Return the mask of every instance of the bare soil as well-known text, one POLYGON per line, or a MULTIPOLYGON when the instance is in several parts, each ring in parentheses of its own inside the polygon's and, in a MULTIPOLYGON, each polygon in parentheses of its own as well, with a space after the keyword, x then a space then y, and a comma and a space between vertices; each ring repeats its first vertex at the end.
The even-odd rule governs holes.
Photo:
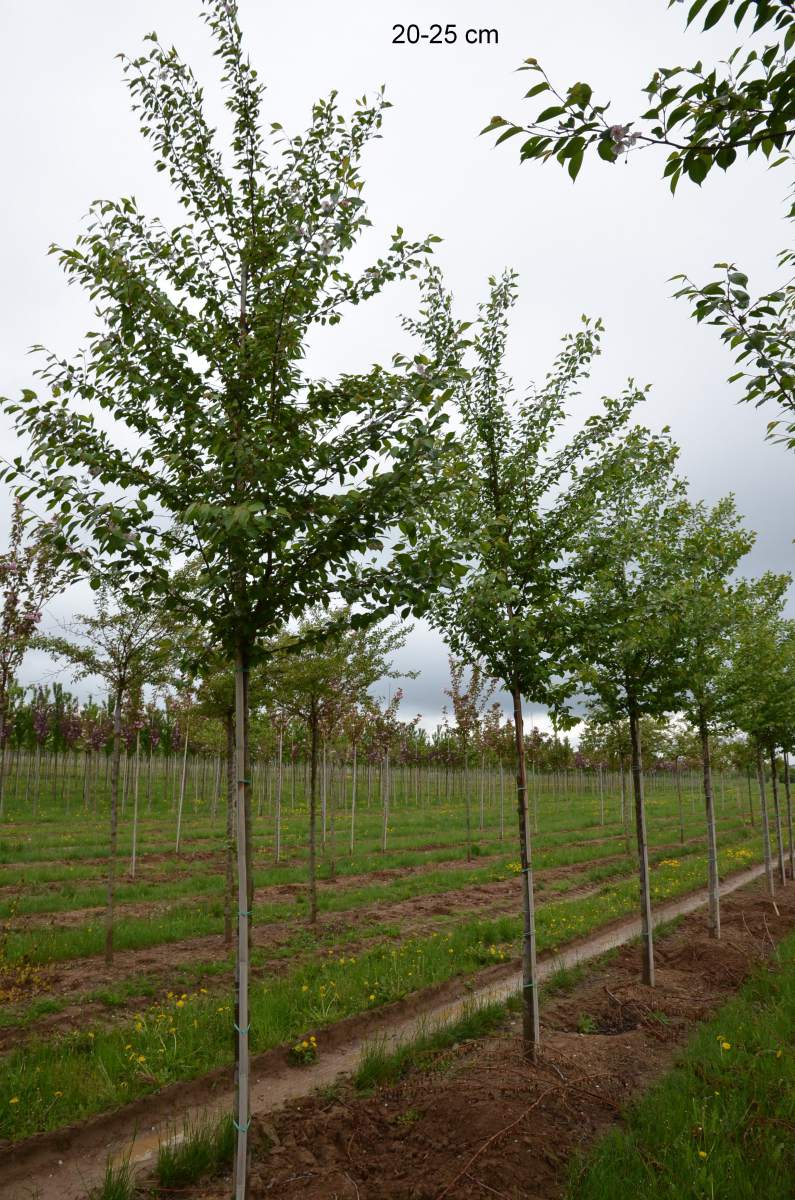
MULTIPOLYGON (((413 1075, 398 1087, 363 1100, 339 1079, 355 1070, 367 1039, 381 1036, 390 1044, 415 1034, 425 1020, 451 1020, 471 996, 488 1000, 509 996, 517 985, 516 964, 505 963, 409 996, 405 1000, 342 1021, 322 1032, 322 1055, 312 1067, 301 1071, 288 1066, 286 1046, 259 1055, 252 1061, 252 1105, 260 1148, 253 1161, 254 1196, 319 1197, 429 1197, 482 1195, 496 1188, 494 1162, 505 1172, 496 1195, 558 1197, 560 1166, 612 1120, 626 1097, 669 1065, 674 1048, 696 1019, 708 1014, 788 929, 795 925, 795 890, 791 885, 777 894, 777 912, 756 882, 723 900, 725 940, 719 948, 707 940, 703 913, 687 918, 674 935, 659 943, 659 985, 653 992, 638 986, 638 949, 632 946, 568 996, 548 1001, 544 1007, 544 1056, 535 1067, 521 1062, 517 1027, 507 1022, 501 1036, 461 1046, 439 1058, 434 1073, 413 1075), (577 1032, 584 1011, 602 1032, 585 1036, 577 1032), (334 1101, 310 1094, 320 1086, 334 1101)), ((231 1101, 229 1070, 221 1069, 194 1081, 174 1085, 118 1111, 28 1141, 0 1147, 0 1200, 84 1200, 86 1189, 102 1177, 108 1152, 145 1168, 156 1155, 159 1141, 187 1114, 228 1112, 231 1101)), ((548 978, 558 966, 582 962, 637 937, 639 923, 635 918, 617 922, 541 961, 540 978, 548 978)), ((704 889, 658 908, 655 922, 694 912, 706 902, 704 889)), ((185 1193, 211 1200, 228 1196, 228 1181, 185 1193)), ((758 876, 757 866, 725 884, 733 890, 758 876)))
MULTIPOLYGON (((359 1098, 348 1084, 331 1096, 302 1099, 256 1123, 251 1195, 257 1200, 276 1195, 287 1200, 444 1200, 479 1200, 492 1195, 528 1200, 556 1200, 564 1194, 570 1162, 619 1118, 625 1103, 670 1067, 677 1049, 694 1025, 710 1016, 795 923, 795 888, 777 894, 777 913, 759 885, 724 899, 722 942, 710 941, 703 911, 685 918, 675 932, 658 943, 656 988, 647 988, 638 982, 638 951, 628 946, 568 995, 549 1001, 543 1012, 543 1053, 536 1065, 523 1062, 519 1019, 508 1019, 498 1035, 440 1052, 427 1070, 413 1072, 401 1083, 367 1098, 359 1098)), ((207 1200, 228 1195, 226 1180, 193 1193, 207 1200)))

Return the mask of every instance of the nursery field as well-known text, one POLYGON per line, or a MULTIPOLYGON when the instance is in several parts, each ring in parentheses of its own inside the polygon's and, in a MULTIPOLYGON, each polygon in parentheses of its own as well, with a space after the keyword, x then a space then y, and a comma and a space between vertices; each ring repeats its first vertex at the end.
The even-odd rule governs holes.
MULTIPOLYGON (((114 963, 104 962, 108 817, 101 793, 86 808, 74 797, 42 791, 34 817, 30 802, 9 798, 0 834, 0 1138, 13 1141, 124 1106, 163 1087, 230 1065, 233 1051, 233 947, 224 930, 230 919, 225 808, 210 791, 190 790, 182 806, 157 783, 136 812, 128 797, 119 823, 114 963), (134 822, 136 847, 134 879, 130 874, 134 822)), ((252 807, 254 889, 252 950, 251 1045, 254 1053, 314 1035, 322 1055, 324 1030, 342 1018, 362 1014, 450 978, 518 958, 521 927, 520 894, 510 779, 495 772, 450 773, 407 770, 392 775, 386 813, 375 788, 361 787, 351 848, 350 778, 343 772, 330 780, 318 819, 318 920, 310 923, 307 896, 307 813, 301 778, 280 790, 280 861, 275 862, 276 793, 265 779, 252 807)), ((639 889, 618 778, 571 774, 535 777, 531 796, 539 953, 546 955, 636 910, 639 889)), ((663 773, 647 777, 646 790, 653 903, 695 890, 707 880, 706 837, 696 775, 679 781, 663 773)), ((723 878, 762 859, 761 839, 744 778, 726 776, 716 788, 720 870, 723 878)))

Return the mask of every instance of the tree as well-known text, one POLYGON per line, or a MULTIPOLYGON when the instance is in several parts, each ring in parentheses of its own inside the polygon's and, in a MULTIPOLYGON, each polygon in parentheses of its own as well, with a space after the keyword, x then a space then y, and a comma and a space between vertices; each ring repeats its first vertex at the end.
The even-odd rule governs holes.
MULTIPOLYGON (((704 30, 731 15, 738 30, 744 24, 752 36, 750 46, 740 44, 725 61, 710 67, 699 61, 691 67, 658 67, 644 89, 646 109, 638 119, 616 123, 607 115, 609 103, 596 103, 592 86, 581 81, 558 91, 535 58, 527 58, 521 68, 539 79, 524 96, 540 108, 528 123, 515 123, 496 115, 483 132, 499 131, 497 143, 521 136, 520 161, 556 159, 575 180, 586 155, 594 152, 609 164, 640 150, 655 147, 668 152, 663 173, 673 193, 683 178, 699 185, 715 167, 727 172, 743 150, 747 156, 760 152, 775 165, 792 162, 792 145, 795 134, 795 13, 790 0, 712 0, 696 0, 688 6, 687 25, 704 13, 704 30), (757 33, 771 39, 766 44, 752 38, 757 33)), ((739 368, 730 381, 743 380, 745 401, 755 404, 776 403, 784 416, 768 422, 768 434, 795 449, 795 284, 791 277, 795 253, 789 248, 779 255, 779 267, 785 274, 779 287, 752 299, 747 275, 732 262, 715 264, 721 275, 706 284, 696 284, 685 275, 676 276, 682 285, 676 295, 690 300, 694 317, 720 327, 722 340, 734 354, 739 368)), ((787 215, 795 217, 795 199, 787 215)))
POLYGON ((671 596, 677 569, 675 550, 687 509, 683 483, 673 475, 676 452, 668 439, 636 431, 633 454, 627 456, 625 469, 572 547, 574 558, 572 573, 582 592, 579 619, 580 676, 587 691, 597 698, 603 711, 613 720, 627 720, 629 725, 640 888, 642 937, 642 975, 644 984, 654 986, 653 926, 650 895, 640 725, 641 714, 657 717, 675 709, 679 700, 678 615, 671 596))
POLYGON ((98 676, 107 685, 113 707, 113 747, 111 763, 110 828, 105 924, 106 928, 105 959, 107 963, 113 962, 114 910, 118 824, 119 774, 122 732, 122 706, 125 698, 137 687, 166 681, 170 665, 170 649, 164 638, 161 613, 154 607, 135 607, 103 588, 98 595, 96 614, 76 617, 67 630, 71 637, 49 636, 38 638, 39 647, 71 664, 76 678, 98 676))
POLYGON ((469 757, 472 746, 479 738, 485 709, 496 685, 496 681, 489 678, 478 661, 471 666, 468 686, 464 686, 465 662, 456 660, 453 656, 448 656, 451 684, 445 692, 451 699, 456 726, 456 734, 463 763, 466 817, 467 861, 472 859, 471 796, 468 777, 469 757))
POLYGON ((332 729, 351 709, 368 703, 368 689, 382 678, 397 677, 391 666, 391 654, 403 645, 408 631, 406 627, 384 625, 363 629, 351 629, 349 612, 343 610, 328 614, 318 610, 306 616, 295 634, 285 634, 275 645, 269 663, 269 704, 305 721, 310 737, 310 780, 308 846, 308 878, 309 920, 314 924, 317 919, 317 798, 318 752, 322 727, 332 729))
POLYGON ((94 300, 98 314, 81 353, 73 360, 44 351, 39 376, 48 393, 40 399, 30 388, 6 407, 29 450, 2 473, 23 495, 45 501, 59 520, 53 543, 62 557, 98 581, 104 576, 162 605, 176 618, 201 625, 235 668, 238 885, 237 1039, 240 1067, 236 1101, 235 1198, 246 1197, 248 1166, 248 902, 246 817, 248 802, 248 673, 289 622, 339 592, 386 612, 398 601, 421 605, 441 566, 428 554, 421 560, 397 538, 386 557, 377 557, 406 512, 423 512, 442 424, 446 381, 437 364, 420 355, 331 380, 309 378, 303 368, 308 336, 317 325, 335 326, 349 308, 376 296, 391 281, 412 276, 435 240, 409 241, 398 227, 386 252, 356 277, 346 267, 346 256, 370 222, 362 195, 361 158, 368 142, 379 135, 387 100, 360 101, 349 121, 341 117, 335 95, 315 103, 307 133, 291 137, 275 122, 267 135, 261 128, 262 86, 244 51, 234 0, 205 0, 205 18, 215 43, 233 133, 226 160, 204 113, 202 88, 180 56, 150 33, 146 54, 121 60, 141 128, 186 215, 175 229, 145 217, 132 197, 93 204, 87 229, 72 248, 52 248, 68 277, 94 300), (196 588, 186 593, 173 585, 173 564, 188 559, 201 563, 196 588))
POLYGON ((753 741, 756 753, 757 778, 759 787, 763 844, 768 886, 771 898, 775 892, 765 781, 765 755, 770 759, 780 879, 783 885, 786 878, 780 805, 777 785, 775 748, 787 744, 795 711, 795 674, 793 670, 791 645, 795 632, 795 625, 783 619, 782 613, 785 594, 791 582, 790 575, 777 575, 768 572, 758 580, 745 584, 738 597, 731 662, 726 674, 725 687, 733 723, 753 741))
POLYGON ((22 502, 18 498, 13 505, 8 552, 0 556, 0 588, 2 592, 2 607, 0 611, 0 819, 3 815, 6 736, 11 691, 21 663, 36 634, 45 605, 64 587, 67 575, 60 567, 48 541, 52 528, 40 525, 26 538, 26 518, 22 502))
MULTIPOLYGON (((559 448, 557 444, 566 406, 587 374, 592 357, 598 352, 601 325, 586 323, 577 335, 564 339, 563 349, 543 384, 518 401, 503 367, 510 311, 516 296, 516 278, 510 273, 490 282, 490 300, 481 306, 472 341, 474 364, 468 377, 462 377, 455 393, 456 414, 461 426, 459 441, 446 460, 447 488, 439 497, 433 512, 437 536, 460 548, 468 568, 457 588, 434 596, 430 616, 457 656, 471 663, 480 663, 512 696, 523 913, 523 1029, 527 1054, 532 1054, 540 1041, 531 855, 522 700, 559 707, 568 692, 563 665, 569 649, 570 622, 564 559, 572 537, 585 521, 609 475, 613 456, 620 453, 621 435, 640 393, 632 385, 619 400, 604 400, 604 408, 559 448)), ((444 293, 437 274, 428 279, 424 331, 429 344, 454 345, 450 298, 444 293)))
POLYGON ((720 910, 716 831, 710 755, 710 737, 726 720, 728 713, 722 685, 731 648, 738 593, 728 580, 742 558, 752 548, 754 537, 744 530, 732 497, 727 497, 709 511, 703 503, 691 507, 684 515, 678 551, 682 559, 682 576, 676 586, 675 603, 681 606, 679 620, 684 704, 682 711, 698 730, 701 752, 707 831, 709 875, 709 933, 714 938, 720 938, 720 910))

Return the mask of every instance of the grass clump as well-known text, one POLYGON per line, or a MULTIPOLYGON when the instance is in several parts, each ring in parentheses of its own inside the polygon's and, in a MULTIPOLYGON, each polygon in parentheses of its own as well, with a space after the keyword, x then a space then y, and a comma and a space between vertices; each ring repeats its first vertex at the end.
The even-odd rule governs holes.
POLYGON ((384 1039, 377 1039, 366 1046, 354 1078, 356 1089, 367 1092, 378 1086, 393 1085, 407 1074, 410 1069, 423 1067, 439 1052, 464 1041, 482 1037, 489 1033, 506 1018, 506 1005, 495 1002, 490 1004, 465 1006, 460 1017, 456 1020, 429 1028, 421 1028, 415 1036, 389 1049, 384 1039))
POLYGON ((188 1186, 203 1178, 217 1173, 232 1162, 235 1143, 235 1131, 231 1114, 226 1116, 220 1121, 214 1121, 208 1118, 187 1119, 183 1127, 182 1136, 159 1145, 156 1172, 159 1185, 164 1188, 174 1189, 188 1186))
POLYGON ((646 1200, 711 1200, 720 1196, 721 1200, 791 1200, 795 1165, 795 1092, 792 1087, 795 1065, 792 1030, 795 1025, 795 934, 781 942, 778 962, 759 970, 732 1001, 725 1005, 714 1019, 700 1026, 674 1070, 629 1110, 624 1128, 613 1131, 597 1145, 592 1154, 574 1165, 567 1195, 572 1200, 618 1200, 626 1196, 641 1196, 646 1200))
POLYGON ((114 1165, 109 1158, 106 1164, 105 1173, 101 1183, 89 1191, 87 1200, 134 1200, 136 1189, 134 1173, 128 1156, 120 1162, 114 1165))

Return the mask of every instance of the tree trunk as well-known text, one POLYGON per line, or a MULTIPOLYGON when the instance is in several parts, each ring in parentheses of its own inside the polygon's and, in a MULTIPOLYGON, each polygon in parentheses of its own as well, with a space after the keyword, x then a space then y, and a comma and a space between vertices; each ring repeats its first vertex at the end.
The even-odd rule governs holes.
POLYGON ((251 904, 249 877, 249 808, 250 790, 248 751, 248 689, 249 649, 242 643, 236 652, 235 671, 235 739, 237 866, 237 897, 238 907, 235 985, 236 1081, 236 1147, 234 1163, 234 1200, 245 1200, 247 1195, 249 1107, 250 1097, 249 1064, 249 963, 251 904))
POLYGON ((642 934, 642 982, 649 986, 655 986, 655 973, 653 943, 653 927, 650 892, 642 765, 639 714, 633 706, 629 717, 631 748, 631 767, 635 807, 642 934))
POLYGON ((283 730, 280 728, 278 739, 277 762, 277 772, 275 802, 275 862, 279 864, 281 857, 281 831, 283 776, 283 730))
POLYGON ((775 751, 775 747, 771 744, 770 751, 771 778, 775 817, 779 871, 782 886, 786 884, 786 876, 784 848, 777 776, 777 765, 775 751))
POLYGON ((760 815, 762 827, 764 860, 769 893, 772 899, 775 893, 775 887, 773 875, 768 816, 764 774, 764 762, 761 744, 757 742, 757 774, 760 797, 760 815))
POLYGON ((317 920, 317 887, 316 872, 317 796, 318 752, 318 718, 316 701, 313 697, 310 708, 310 780, 308 869, 309 913, 310 922, 314 924, 317 920))
POLYGON ((633 858, 629 819, 629 807, 627 801, 626 773, 623 752, 619 757, 620 784, 621 794, 621 815, 624 834, 625 848, 627 856, 633 858))
POLYGON ((523 914, 522 991, 523 1032, 525 1057, 535 1058, 540 1042, 539 998, 536 965, 536 940, 532 864, 532 852, 527 799, 527 785, 521 693, 517 684, 512 687, 517 771, 517 806, 523 914))
POLYGON ((185 737, 181 775, 177 811, 177 820, 176 837, 175 854, 179 854, 180 849, 181 829, 181 825, 186 782, 187 758, 189 735, 189 725, 186 724, 185 737))
POLYGON ((464 756, 463 782, 465 798, 466 832, 467 862, 472 862, 471 807, 471 800, 469 782, 468 754, 465 749, 464 756))
POLYGON ((234 713, 230 710, 225 714, 224 725, 226 740, 226 765, 227 787, 225 857, 224 939, 225 946, 231 946, 233 935, 232 904, 234 888, 234 819, 236 792, 234 713))
POLYGON ((679 764, 677 759, 675 766, 675 774, 678 802, 678 807, 680 831, 680 844, 684 846, 685 840, 685 835, 684 812, 681 779, 679 764))
POLYGON ((708 854, 709 917, 708 922, 709 936, 716 939, 720 938, 720 907, 715 817, 708 728, 704 712, 699 712, 699 731, 702 753, 703 781, 706 815, 708 854))
POLYGON ((113 717, 113 745, 111 761, 110 798, 110 825, 106 912, 105 919, 106 934, 105 939, 105 962, 110 965, 113 960, 115 875, 118 834, 119 773, 121 753, 121 715, 122 691, 120 687, 116 692, 113 717))
POLYGON ((139 731, 136 735, 136 748, 134 764, 133 793, 133 811, 132 844, 130 867, 130 878, 135 879, 137 860, 137 837, 139 793, 140 735, 139 731))
POLYGON ((355 837, 356 802, 357 798, 357 746, 354 741, 352 749, 352 774, 351 797, 350 832, 350 853, 352 857, 354 853, 355 837))
POLYGON ((793 817, 789 767, 789 756, 787 751, 784 751, 783 757, 784 761, 784 781, 787 815, 788 837, 788 845, 790 868, 790 879, 795 881, 795 845, 793 841, 793 817))
POLYGON ((381 774, 382 784, 382 843, 381 847, 382 853, 386 853, 387 844, 389 813, 389 802, 390 798, 389 794, 390 784, 389 759, 389 752, 387 751, 384 757, 381 774))

